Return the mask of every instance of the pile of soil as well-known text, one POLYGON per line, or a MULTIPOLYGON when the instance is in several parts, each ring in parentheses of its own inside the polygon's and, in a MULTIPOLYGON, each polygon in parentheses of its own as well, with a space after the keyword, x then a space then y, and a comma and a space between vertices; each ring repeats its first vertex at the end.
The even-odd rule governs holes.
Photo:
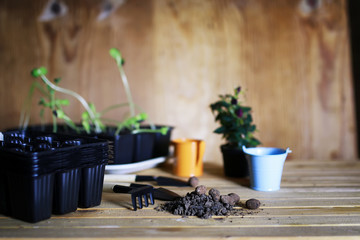
POLYGON ((216 189, 213 188, 209 190, 209 195, 206 194, 206 187, 202 185, 197 187, 196 186, 195 191, 186 194, 186 196, 178 198, 176 200, 159 205, 155 210, 169 212, 175 215, 188 216, 196 216, 203 219, 207 219, 213 216, 221 216, 238 215, 239 213, 233 208, 240 201, 240 197, 236 193, 231 193, 227 195, 220 195, 220 192, 216 189))

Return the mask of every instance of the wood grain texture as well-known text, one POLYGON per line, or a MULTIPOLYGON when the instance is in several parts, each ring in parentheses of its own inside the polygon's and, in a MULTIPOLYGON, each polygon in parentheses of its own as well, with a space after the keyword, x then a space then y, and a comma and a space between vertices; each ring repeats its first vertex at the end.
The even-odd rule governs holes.
MULTIPOLYGON (((289 147, 294 151, 288 158, 353 160, 357 158, 353 92, 349 58, 349 43, 346 6, 346 0, 313 1, 299 0, 274 0, 178 1, 168 0, 152 1, 128 0, 104 21, 96 21, 100 11, 101 1, 64 1, 70 11, 65 16, 48 22, 37 21, 47 1, 3 0, 0 4, 0 125, 1 129, 17 126, 21 107, 33 78, 28 74, 31 69, 42 65, 48 68, 50 78, 62 77, 61 86, 74 90, 96 105, 99 110, 127 100, 114 62, 107 54, 111 47, 119 47, 126 60, 125 69, 129 79, 135 102, 148 113, 153 122, 175 126, 173 137, 204 138, 207 144, 205 161, 221 162, 219 147, 223 142, 219 136, 211 133, 217 127, 208 105, 217 99, 217 95, 227 93, 239 85, 246 89, 244 103, 252 107, 254 120, 259 130, 257 136, 265 146, 289 147)), ((72 98, 72 105, 65 110, 78 122, 83 108, 72 98)), ((111 112, 108 117, 122 119, 126 110, 111 112)), ((39 123, 38 111, 35 106, 31 123, 39 123)))
MULTIPOLYGON (((199 178, 200 184, 218 189, 221 194, 236 193, 241 197, 241 203, 235 207, 238 213, 227 217, 215 216, 209 219, 200 219, 196 217, 183 217, 164 212, 158 212, 154 208, 164 202, 156 200, 155 204, 137 211, 132 210, 130 195, 125 194, 103 193, 101 205, 88 209, 80 208, 75 212, 62 215, 53 215, 50 219, 33 224, 27 223, 0 215, 0 239, 7 238, 21 239, 40 238, 46 239, 55 237, 61 239, 73 238, 118 239, 213 239, 337 239, 358 239, 360 235, 360 175, 360 162, 338 161, 309 161, 302 160, 286 162, 280 191, 266 192, 254 191, 248 187, 248 179, 226 178, 218 164, 209 163, 205 164, 204 176, 199 178), (261 207, 257 210, 250 210, 243 208, 243 204, 250 198, 257 198, 262 202, 261 207)), ((148 175, 172 176, 170 169, 166 168, 156 168, 143 171, 139 174, 148 175)), ((194 189, 190 187, 165 187, 183 196, 194 189)))

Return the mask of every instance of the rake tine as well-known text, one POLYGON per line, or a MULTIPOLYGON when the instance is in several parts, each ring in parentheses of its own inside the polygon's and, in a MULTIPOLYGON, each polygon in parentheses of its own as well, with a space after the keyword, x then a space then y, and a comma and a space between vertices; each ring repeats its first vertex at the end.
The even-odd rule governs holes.
MULTIPOLYGON (((144 197, 145 208, 146 207, 150 206, 149 205, 148 196, 148 194, 145 194, 144 197)), ((149 195, 150 195, 150 194, 149 193, 149 195)))
POLYGON ((144 198, 144 204, 147 208, 148 204, 149 206, 148 195, 153 205, 153 187, 148 185, 145 185, 147 186, 133 188, 129 193, 130 193, 132 197, 132 201, 135 212, 137 209, 137 204, 138 201, 139 208, 142 209, 143 207, 143 202, 142 198, 144 198), (136 200, 136 198, 137 199, 137 203, 136 200))
POLYGON ((154 205, 154 199, 153 194, 149 194, 151 204, 154 205))
POLYGON ((138 197, 137 195, 139 206, 139 208, 142 209, 143 207, 142 201, 142 197, 140 194, 138 197))
POLYGON ((138 210, 137 209, 136 196, 135 195, 131 195, 133 208, 134 208, 134 211, 138 210))

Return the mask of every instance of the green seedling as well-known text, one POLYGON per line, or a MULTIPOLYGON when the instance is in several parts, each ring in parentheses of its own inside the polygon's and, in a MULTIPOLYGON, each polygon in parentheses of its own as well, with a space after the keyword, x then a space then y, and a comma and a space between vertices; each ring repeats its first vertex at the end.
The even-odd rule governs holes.
POLYGON ((94 117, 95 118, 91 120, 91 117, 88 111, 83 112, 82 117, 82 126, 83 126, 86 133, 90 134, 91 132, 91 124, 92 122, 98 126, 101 130, 101 132, 104 132, 106 130, 106 126, 103 124, 102 119, 102 114, 97 112, 94 104, 90 103, 89 106, 92 113, 94 117))
MULTIPOLYGON (((40 102, 44 107, 48 107, 52 110, 53 114, 54 132, 56 129, 56 122, 54 119, 58 118, 63 120, 72 128, 76 129, 76 125, 74 123, 65 113, 60 106, 68 103, 68 100, 57 100, 54 96, 55 91, 63 93, 71 96, 78 100, 82 105, 85 109, 88 117, 82 119, 83 126, 86 132, 90 133, 90 125, 94 124, 95 128, 95 132, 98 133, 102 131, 102 125, 100 119, 96 114, 95 107, 91 108, 90 106, 82 96, 75 92, 58 86, 47 79, 46 75, 48 70, 44 67, 40 67, 33 70, 31 73, 33 77, 40 77, 44 84, 48 87, 49 94, 49 101, 47 102, 44 100, 40 100, 40 102)), ((54 80, 56 84, 59 80, 54 80)))
POLYGON ((128 103, 130 110, 130 118, 126 119, 121 123, 117 124, 118 127, 116 132, 119 133, 122 128, 132 129, 132 133, 149 132, 158 132, 165 135, 168 130, 167 126, 160 129, 156 129, 152 123, 151 125, 151 129, 144 129, 140 128, 140 122, 147 120, 147 114, 143 113, 136 115, 135 110, 136 105, 133 100, 128 81, 123 66, 125 61, 121 54, 119 50, 115 48, 111 48, 109 51, 109 55, 115 59, 126 94, 128 103))
MULTIPOLYGON (((69 101, 66 99, 57 99, 55 96, 55 92, 52 88, 47 85, 44 86, 39 83, 40 82, 34 81, 31 86, 23 108, 21 113, 20 120, 20 128, 26 129, 29 121, 31 108, 31 100, 35 89, 39 90, 43 96, 37 104, 42 107, 40 111, 40 116, 42 123, 44 120, 44 109, 47 108, 51 109, 52 114, 53 128, 53 132, 57 132, 57 119, 63 119, 67 125, 76 131, 80 131, 79 130, 71 119, 64 112, 62 107, 69 105, 69 101)), ((46 68, 41 68, 35 75, 39 73, 46 73, 46 68)), ((60 79, 55 79, 54 81, 57 85, 60 81, 60 79)))
POLYGON ((128 82, 127 77, 123 68, 123 65, 125 61, 122 57, 122 56, 119 50, 115 48, 111 48, 109 52, 110 54, 115 60, 117 64, 122 81, 126 94, 130 109, 130 113, 131 117, 134 117, 135 115, 135 106, 130 89, 129 83, 128 82))

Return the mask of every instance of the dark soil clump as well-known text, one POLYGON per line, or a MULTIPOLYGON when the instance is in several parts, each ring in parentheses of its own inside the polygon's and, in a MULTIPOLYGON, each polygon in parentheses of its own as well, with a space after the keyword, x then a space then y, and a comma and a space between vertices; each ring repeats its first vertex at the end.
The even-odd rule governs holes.
POLYGON ((209 218, 213 216, 228 216, 232 214, 234 205, 240 200, 239 196, 233 193, 228 195, 220 195, 219 191, 215 189, 210 189, 208 196, 206 193, 206 186, 200 185, 194 191, 189 193, 184 197, 179 198, 175 200, 161 205, 156 208, 159 211, 166 211, 171 213, 175 215, 190 216, 196 216, 200 218, 205 219, 209 218))
POLYGON ((190 177, 188 181, 188 184, 193 187, 195 187, 199 185, 199 179, 196 177, 190 177))
POLYGON ((259 200, 255 199, 250 199, 246 201, 246 207, 249 209, 257 209, 259 208, 261 204, 259 200))

